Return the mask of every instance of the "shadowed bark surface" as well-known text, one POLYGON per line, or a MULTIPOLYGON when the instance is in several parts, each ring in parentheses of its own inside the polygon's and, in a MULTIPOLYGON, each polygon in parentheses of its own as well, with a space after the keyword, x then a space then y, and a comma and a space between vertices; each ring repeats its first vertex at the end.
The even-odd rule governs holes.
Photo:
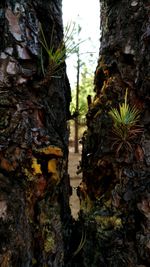
MULTIPOLYGON (((150 65, 150 22, 149 18, 150 6, 149 1, 127 1, 121 0, 115 1, 105 0, 101 0, 101 27, 102 31, 101 42, 100 55, 97 68, 95 74, 95 89, 96 95, 89 109, 87 116, 87 121, 88 129, 83 138, 83 149, 81 167, 83 171, 83 179, 78 190, 81 203, 80 221, 85 233, 80 252, 76 258, 75 266, 86 266, 94 267, 98 266, 107 267, 131 266, 148 267, 150 264, 150 154, 150 108, 149 110, 150 100, 149 90, 150 84, 150 77, 149 73, 150 65), (118 109, 119 104, 123 103, 125 94, 128 87, 128 103, 132 108, 134 104, 140 113, 139 125, 141 132, 125 140, 119 139, 118 134, 114 135, 113 128, 113 122, 109 114, 110 109, 114 107, 118 109)), ((82 236, 83 231, 80 226, 80 235, 82 236)))
POLYGON ((62 14, 62 0, 49 1, 8 0, 0 2, 0 267, 56 266, 64 266, 64 231, 67 236, 66 222, 70 216, 69 199, 69 181, 67 171, 68 143, 68 133, 66 121, 69 115, 70 89, 69 83, 67 79, 64 64, 57 71, 57 77, 51 77, 48 73, 48 57, 40 42, 41 35, 40 26, 41 25, 48 43, 51 39, 53 47, 57 48, 63 37, 62 14), (43 75, 42 66, 47 74, 43 75))

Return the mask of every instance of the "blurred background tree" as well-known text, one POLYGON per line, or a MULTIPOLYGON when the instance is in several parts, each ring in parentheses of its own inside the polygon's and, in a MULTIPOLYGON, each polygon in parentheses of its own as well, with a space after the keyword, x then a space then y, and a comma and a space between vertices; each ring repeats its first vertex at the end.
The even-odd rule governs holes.
POLYGON ((74 149, 75 153, 79 153, 79 149, 78 145, 83 133, 86 129, 86 114, 88 110, 88 105, 87 98, 89 94, 92 97, 94 95, 93 84, 93 80, 94 76, 91 70, 87 68, 86 64, 81 61, 80 60, 80 64, 81 72, 78 87, 80 88, 74 87, 72 90, 72 100, 70 108, 71 114, 74 114, 78 116, 74 118, 70 122, 70 144, 74 144, 74 149), (78 105, 77 103, 78 100, 78 105))

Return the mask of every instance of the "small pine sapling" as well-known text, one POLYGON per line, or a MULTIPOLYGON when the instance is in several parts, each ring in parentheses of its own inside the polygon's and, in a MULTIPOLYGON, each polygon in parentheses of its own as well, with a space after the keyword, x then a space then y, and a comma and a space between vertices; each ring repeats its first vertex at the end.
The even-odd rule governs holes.
POLYGON ((135 139, 136 138, 138 134, 142 132, 141 128, 138 124, 140 117, 140 111, 135 107, 137 106, 130 107, 130 106, 127 102, 127 97, 128 91, 126 90, 124 101, 124 103, 120 104, 119 105, 119 109, 113 108, 110 110, 109 114, 111 117, 113 121, 113 137, 114 141, 111 148, 116 147, 116 151, 117 155, 121 149, 125 149, 127 151, 132 151, 132 146, 131 141, 135 139))

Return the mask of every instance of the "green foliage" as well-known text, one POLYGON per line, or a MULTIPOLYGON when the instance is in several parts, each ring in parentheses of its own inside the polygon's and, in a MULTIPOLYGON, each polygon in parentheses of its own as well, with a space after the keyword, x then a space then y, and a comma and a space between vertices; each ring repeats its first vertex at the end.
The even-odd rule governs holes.
POLYGON ((138 109, 134 106, 131 108, 127 102, 127 91, 126 89, 125 100, 124 98, 124 103, 119 105, 119 110, 118 110, 115 108, 112 109, 109 113, 111 116, 114 122, 114 126, 117 127, 119 125, 125 125, 129 127, 136 124, 139 119, 140 113, 138 109))
POLYGON ((125 148, 127 150, 132 150, 132 146, 130 142, 132 140, 137 136, 137 134, 141 133, 141 129, 137 124, 139 120, 140 116, 140 112, 135 106, 131 107, 127 103, 127 89, 126 91, 124 101, 124 103, 120 104, 119 105, 119 110, 113 107, 109 113, 109 114, 113 120, 113 129, 114 139, 113 148, 116 144, 117 148, 117 154, 118 154, 121 148, 125 148))
MULTIPOLYGON (((48 45, 44 32, 42 26, 40 26, 41 35, 41 39, 40 41, 43 47, 47 53, 49 58, 49 75, 51 76, 55 75, 60 65, 65 62, 66 58, 67 58, 73 53, 75 53, 77 48, 79 44, 74 44, 73 39, 74 30, 75 24, 72 25, 71 23, 66 26, 65 31, 64 37, 60 42, 57 48, 54 48, 53 42, 54 34, 54 29, 53 29, 50 42, 50 45, 48 45)), ((42 65, 43 72, 44 74, 43 62, 42 65)))

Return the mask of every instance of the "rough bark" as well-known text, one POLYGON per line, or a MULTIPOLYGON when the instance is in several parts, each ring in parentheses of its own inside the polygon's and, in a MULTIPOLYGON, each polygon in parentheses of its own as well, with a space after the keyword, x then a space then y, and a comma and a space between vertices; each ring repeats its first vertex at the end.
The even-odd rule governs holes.
POLYGON ((88 129, 83 138, 83 149, 81 167, 83 171, 83 180, 78 190, 81 202, 81 210, 80 219, 86 232, 85 242, 82 242, 80 254, 81 265, 76 258, 75 266, 85 266, 91 267, 102 266, 112 267, 127 266, 137 266, 148 267, 150 264, 150 155, 150 97, 149 93, 150 81, 150 22, 149 18, 150 10, 150 6, 149 1, 101 0, 101 27, 102 31, 101 42, 100 55, 97 68, 95 74, 95 89, 96 95, 93 102, 90 106, 87 116, 87 121, 88 129), (139 123, 142 128, 142 132, 129 141, 131 149, 127 149, 123 147, 120 149, 114 145, 112 128, 113 124, 112 120, 108 113, 112 107, 118 108, 118 104, 123 102, 126 89, 128 87, 128 102, 131 106, 135 105, 140 112, 140 121, 139 123))
POLYGON ((15 0, 5 0, 0 2, 0 267, 7 267, 51 266, 60 267, 64 265, 64 232, 66 233, 65 225, 70 215, 69 202, 69 181, 67 171, 68 139, 67 120, 69 115, 70 89, 65 70, 65 65, 61 66, 57 73, 57 77, 44 76, 42 70, 42 64, 44 65, 45 73, 48 69, 48 57, 45 51, 41 54, 42 47, 40 41, 41 36, 40 25, 41 24, 48 43, 53 36, 53 45, 56 49, 63 37, 62 14, 62 0, 43 1, 39 0, 32 1, 24 0, 19 1, 15 0))

